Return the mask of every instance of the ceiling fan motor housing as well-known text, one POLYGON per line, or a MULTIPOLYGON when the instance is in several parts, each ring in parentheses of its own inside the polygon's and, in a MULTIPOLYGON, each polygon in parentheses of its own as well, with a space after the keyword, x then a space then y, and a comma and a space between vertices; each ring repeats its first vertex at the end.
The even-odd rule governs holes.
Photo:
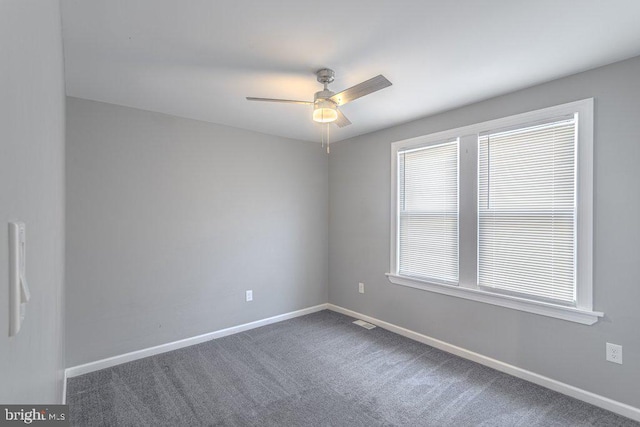
POLYGON ((335 93, 327 89, 315 93, 314 98, 314 105, 313 120, 322 123, 327 123, 335 121, 338 117, 337 109, 338 109, 337 103, 330 99, 335 93))
MULTIPOLYGON (((321 91, 319 91, 315 93, 314 97, 314 101, 316 101, 320 99, 327 99, 331 97, 336 94, 334 92, 327 89, 321 91)), ((330 101, 334 102, 331 100, 330 100, 330 101)))

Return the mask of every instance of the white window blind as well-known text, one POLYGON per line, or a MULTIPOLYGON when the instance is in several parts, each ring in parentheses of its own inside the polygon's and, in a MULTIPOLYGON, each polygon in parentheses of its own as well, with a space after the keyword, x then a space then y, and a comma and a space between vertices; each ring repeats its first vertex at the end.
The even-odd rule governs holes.
POLYGON ((415 277, 451 284, 458 281, 458 139, 449 142, 398 152, 398 201, 399 205, 398 242, 398 274, 415 277))
POLYGON ((539 299, 548 299, 571 305, 576 301, 576 133, 577 120, 573 115, 548 123, 479 135, 478 239, 478 285, 502 292, 520 294, 539 299))

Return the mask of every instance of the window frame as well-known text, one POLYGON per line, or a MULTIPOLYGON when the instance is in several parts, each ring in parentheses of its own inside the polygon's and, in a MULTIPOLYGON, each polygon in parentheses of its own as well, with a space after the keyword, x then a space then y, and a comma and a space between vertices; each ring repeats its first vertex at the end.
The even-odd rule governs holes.
POLYGON ((523 113, 391 143, 391 188, 390 271, 386 274, 391 283, 433 292, 589 325, 596 323, 605 313, 593 311, 593 118, 594 102, 592 98, 577 101, 523 113), (576 213, 576 306, 569 306, 543 300, 489 291, 479 287, 477 282, 478 228, 478 136, 483 133, 504 128, 524 126, 576 113, 578 117, 576 155, 576 213), (440 143, 458 138, 458 191, 458 220, 459 284, 444 284, 398 275, 399 219, 398 152, 440 143))

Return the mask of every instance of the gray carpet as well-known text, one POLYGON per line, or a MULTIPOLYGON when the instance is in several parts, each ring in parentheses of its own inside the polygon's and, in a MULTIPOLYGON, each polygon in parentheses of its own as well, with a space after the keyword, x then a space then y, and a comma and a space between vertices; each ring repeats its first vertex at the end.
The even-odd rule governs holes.
POLYGON ((201 425, 258 426, 544 426, 640 426, 640 424, 590 405, 378 328, 370 330, 352 324, 352 318, 328 310, 69 379, 67 400, 73 426, 197 426, 201 425))

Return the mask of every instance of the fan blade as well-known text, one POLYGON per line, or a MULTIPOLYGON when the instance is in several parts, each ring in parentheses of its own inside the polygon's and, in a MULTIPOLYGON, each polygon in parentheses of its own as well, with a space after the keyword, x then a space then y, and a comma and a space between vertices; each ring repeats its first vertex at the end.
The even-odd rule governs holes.
POLYGON ((352 124, 349 119, 347 119, 345 115, 339 110, 337 110, 338 117, 337 118, 334 122, 337 126, 341 128, 349 125, 352 124))
POLYGON ((370 79, 345 90, 332 96, 330 99, 335 102, 340 106, 359 98, 392 85, 393 84, 382 75, 379 75, 370 79))
POLYGON ((260 101, 271 102, 290 103, 307 105, 311 105, 314 103, 312 102, 307 101, 291 100, 282 99, 262 98, 250 97, 246 97, 247 100, 252 101, 260 101))

